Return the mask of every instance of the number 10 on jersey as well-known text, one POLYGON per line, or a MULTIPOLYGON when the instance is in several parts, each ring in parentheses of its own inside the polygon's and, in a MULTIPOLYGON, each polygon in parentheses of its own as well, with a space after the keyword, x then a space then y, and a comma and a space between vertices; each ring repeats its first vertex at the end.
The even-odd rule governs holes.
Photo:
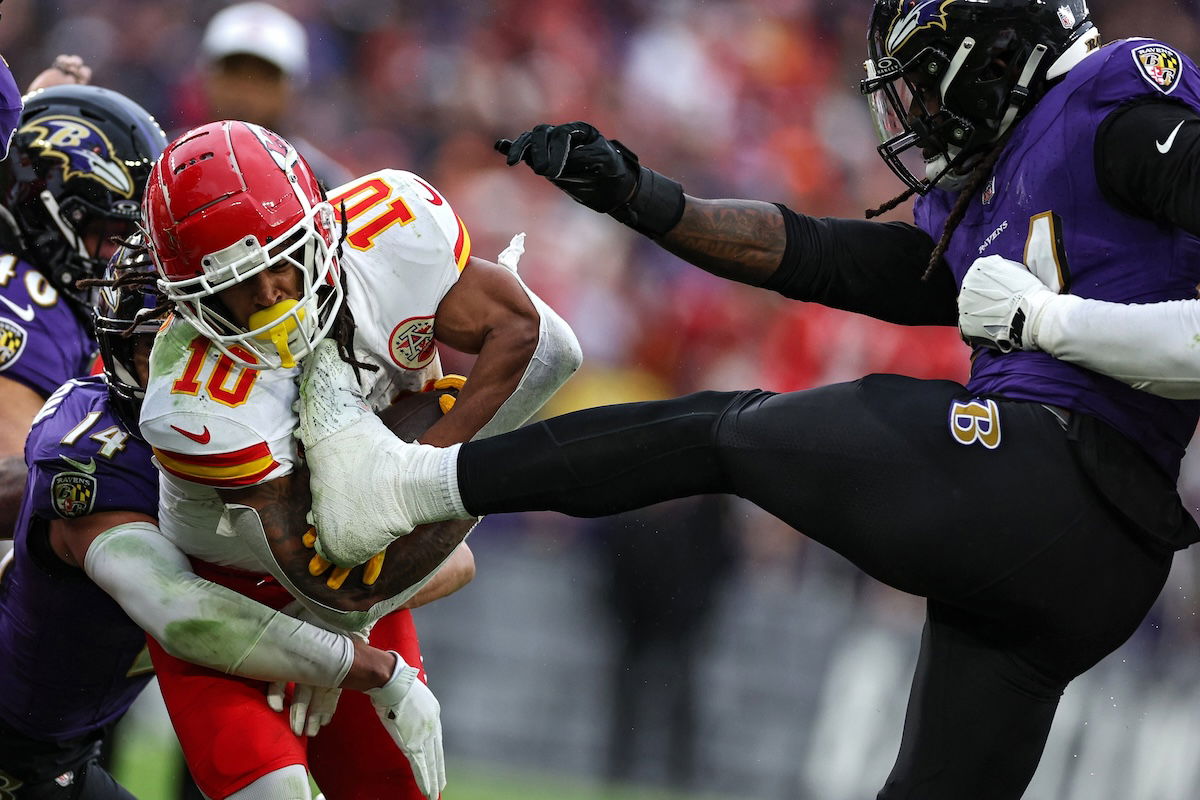
POLYGON ((376 177, 354 185, 341 192, 330 200, 336 209, 346 205, 344 224, 348 225, 377 206, 386 204, 382 212, 347 233, 345 242, 357 250, 366 251, 372 247, 374 238, 395 224, 406 225, 416 218, 402 196, 391 198, 392 188, 381 178, 376 177))
MULTIPOLYGON (((203 387, 212 399, 227 406, 235 407, 245 403, 258 375, 257 371, 242 366, 234 375, 235 364, 229 357, 223 354, 217 360, 203 387)), ((197 336, 187 345, 191 352, 181 377, 172 384, 171 394, 197 395, 201 388, 200 375, 212 342, 202 336, 197 336)), ((229 349, 239 357, 251 362, 257 361, 254 355, 243 348, 233 346, 229 349)))

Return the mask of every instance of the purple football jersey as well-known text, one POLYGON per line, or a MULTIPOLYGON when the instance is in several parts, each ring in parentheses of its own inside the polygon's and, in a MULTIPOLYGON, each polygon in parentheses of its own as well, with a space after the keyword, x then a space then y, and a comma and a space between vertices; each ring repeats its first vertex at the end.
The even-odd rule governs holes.
POLYGON ((158 485, 148 446, 122 426, 110 409, 107 388, 101 377, 73 380, 52 395, 34 423, 26 443, 25 456, 29 474, 15 534, 14 559, 0 587, 0 718, 24 735, 43 740, 67 739, 86 734, 122 716, 150 677, 145 636, 112 599, 80 570, 64 563, 50 551, 47 532, 51 519, 76 518, 103 511, 126 510, 157 516, 158 485))
POLYGON ((91 373, 98 349, 85 322, 34 267, 8 253, 0 256, 0 376, 16 380, 46 398, 67 380, 91 373))
MULTIPOLYGON (((1122 105, 1138 97, 1161 97, 1200 111, 1200 78, 1192 61, 1161 42, 1145 39, 1115 41, 1086 58, 1036 104, 1016 128, 990 179, 973 199, 951 240, 945 257, 958 283, 977 257, 996 254, 1026 264, 1051 287, 1083 297, 1123 303, 1138 303, 1195 298, 1200 275, 1200 240, 1179 228, 1130 215, 1109 204, 1101 194, 1094 164, 1094 142, 1101 120, 1122 105)), ((1200 402, 1167 400, 1039 352, 1000 353, 986 348, 976 348, 968 388, 972 392, 1057 405, 1098 417, 1140 445, 1173 478, 1178 476, 1179 462, 1200 416, 1200 402)), ((937 240, 955 197, 951 192, 936 190, 916 202, 916 224, 937 240)))
POLYGON ((6 157, 11 141, 19 122, 19 118, 22 110, 22 94, 13 76, 6 60, 0 55, 0 159, 6 157))

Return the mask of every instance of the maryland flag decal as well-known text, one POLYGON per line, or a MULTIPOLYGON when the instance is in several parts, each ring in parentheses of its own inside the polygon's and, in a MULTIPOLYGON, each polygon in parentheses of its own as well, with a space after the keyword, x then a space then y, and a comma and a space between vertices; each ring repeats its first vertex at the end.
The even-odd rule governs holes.
POLYGON ((1182 60, 1179 54, 1171 48, 1159 43, 1153 43, 1136 47, 1131 51, 1134 61, 1143 77, 1155 88, 1165 94, 1170 94, 1178 84, 1182 68, 1182 60))
POLYGON ((19 359, 26 345, 27 335, 26 330, 16 323, 6 319, 0 319, 0 371, 6 370, 19 359))
POLYGON ((74 472, 66 472, 55 475, 51 483, 50 490, 53 507, 60 516, 67 519, 77 518, 91 513, 95 502, 97 483, 94 475, 74 472))

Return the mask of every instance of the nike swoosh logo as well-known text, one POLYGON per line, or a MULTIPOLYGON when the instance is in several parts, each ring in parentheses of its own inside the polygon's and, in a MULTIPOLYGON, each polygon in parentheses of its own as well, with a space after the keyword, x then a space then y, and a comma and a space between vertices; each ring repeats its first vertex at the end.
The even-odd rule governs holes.
POLYGON ((17 305, 5 296, 0 295, 0 300, 15 314, 21 319, 26 322, 32 322, 35 316, 35 312, 32 307, 28 304, 23 308, 17 305))
POLYGON ((206 425, 199 434, 185 430, 173 425, 169 426, 182 435, 202 445, 208 444, 212 436, 206 425))
POLYGON ((442 198, 429 184, 414 176, 414 180, 427 190, 430 195, 428 202, 435 206, 440 206, 444 202, 442 198))
POLYGON ((1172 147, 1176 136, 1184 123, 1184 121, 1181 121, 1170 134, 1164 142, 1160 142, 1156 141, 1156 146, 1160 154, 1167 154, 1172 147))
POLYGON ((64 454, 59 457, 72 466, 84 473, 91 474, 95 472, 96 466, 94 458, 89 458, 86 464, 72 459, 64 454))

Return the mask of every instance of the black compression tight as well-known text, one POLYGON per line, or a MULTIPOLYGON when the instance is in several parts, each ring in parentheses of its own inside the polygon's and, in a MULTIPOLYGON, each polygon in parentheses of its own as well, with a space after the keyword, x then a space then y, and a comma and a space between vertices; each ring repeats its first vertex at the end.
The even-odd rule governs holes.
POLYGON ((472 514, 547 510, 597 517, 695 493, 736 493, 839 553, 887 584, 929 598, 928 618, 898 761, 879 798, 889 800, 1017 800, 1034 772, 1061 693, 1069 681, 1119 646, 1136 629, 1164 582, 1171 559, 1146 551, 1081 470, 1065 431, 1051 412, 1035 403, 995 401, 992 446, 953 435, 961 406, 977 402, 959 384, 870 375, 860 381, 791 394, 706 392, 673 400, 589 409, 461 447, 458 465, 462 499, 472 514))
POLYGON ((600 407, 534 424, 506 435, 464 444, 459 460, 460 482, 464 504, 472 514, 480 507, 491 513, 527 510, 551 510, 579 517, 606 516, 678 497, 733 491, 724 475, 716 445, 716 427, 723 412, 741 395, 734 393, 704 392, 671 400, 600 407))

